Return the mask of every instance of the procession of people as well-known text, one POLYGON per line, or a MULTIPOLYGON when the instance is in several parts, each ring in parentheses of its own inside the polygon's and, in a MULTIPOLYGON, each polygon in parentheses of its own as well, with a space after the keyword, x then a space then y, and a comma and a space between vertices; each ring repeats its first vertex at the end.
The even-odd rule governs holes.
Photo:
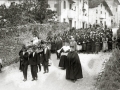
MULTIPOLYGON (((49 63, 51 56, 51 50, 49 46, 50 42, 42 40, 39 41, 37 37, 34 37, 33 42, 32 40, 32 45, 27 45, 29 46, 23 45, 22 48, 19 53, 20 59, 20 65, 19 69, 23 72, 24 80, 22 81, 27 81, 27 74, 29 64, 31 68, 32 81, 37 80, 38 80, 38 74, 37 76, 38 71, 41 71, 41 66, 43 66, 44 71, 43 75, 44 74, 49 72, 49 63)), ((82 73, 82 68, 81 66, 79 57, 76 51, 76 46, 77 44, 75 40, 74 41, 74 37, 71 37, 71 41, 69 43, 69 39, 63 42, 61 38, 58 38, 57 45, 57 49, 56 56, 57 56, 56 60, 60 59, 59 67, 63 67, 63 69, 66 69, 66 79, 69 79, 75 81, 80 78, 83 78, 82 73), (74 61, 72 60, 70 59, 74 59, 74 61), (69 55, 70 53, 70 57, 69 55), (72 55, 73 53, 73 57, 72 55)))
POLYGON ((47 43, 45 41, 41 41, 40 44, 35 45, 36 43, 31 46, 29 46, 23 45, 23 46, 19 53, 20 59, 20 65, 19 69, 23 72, 24 80, 22 81, 26 81, 27 79, 27 75, 28 65, 30 65, 31 69, 32 81, 37 80, 38 78, 38 74, 37 76, 38 71, 41 71, 41 63, 44 69, 44 74, 49 72, 49 68, 48 66, 51 54, 49 48, 47 47, 47 43))
POLYGON ((66 70, 66 79, 69 79, 75 82, 78 78, 79 79, 83 78, 82 67, 78 53, 96 54, 100 52, 100 51, 104 52, 109 51, 116 48, 116 40, 117 40, 114 36, 113 38, 113 33, 111 29, 107 29, 93 28, 86 29, 76 30, 73 28, 68 31, 64 31, 62 35, 60 32, 57 36, 57 34, 51 37, 48 36, 46 41, 42 40, 39 43, 39 39, 36 37, 34 37, 32 46, 23 46, 21 51, 19 52, 20 60, 20 67, 19 69, 23 72, 24 80, 22 81, 26 81, 27 79, 27 73, 28 65, 30 65, 31 69, 32 81, 37 80, 38 78, 38 74, 37 76, 38 71, 41 71, 41 65, 42 65, 44 70, 44 74, 49 72, 49 62, 51 57, 51 53, 56 53, 57 58, 55 59, 60 61, 59 62, 58 67, 63 68, 61 69, 66 70))

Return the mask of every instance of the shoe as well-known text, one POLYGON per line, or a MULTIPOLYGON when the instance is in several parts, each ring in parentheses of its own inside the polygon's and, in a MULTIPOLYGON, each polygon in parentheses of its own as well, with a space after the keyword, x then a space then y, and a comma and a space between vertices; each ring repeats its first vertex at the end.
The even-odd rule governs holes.
POLYGON ((50 64, 47 66, 52 66, 50 64))
POLYGON ((47 72, 42 73, 45 74, 47 72))
POLYGON ((33 82, 35 79, 32 79, 33 82))
POLYGON ((34 79, 37 80, 38 80, 38 78, 34 79))
POLYGON ((50 71, 45 72, 48 73, 50 71))
POLYGON ((28 80, 26 79, 23 80, 24 82, 28 80))
POLYGON ((73 80, 74 84, 77 80, 75 79, 73 80))

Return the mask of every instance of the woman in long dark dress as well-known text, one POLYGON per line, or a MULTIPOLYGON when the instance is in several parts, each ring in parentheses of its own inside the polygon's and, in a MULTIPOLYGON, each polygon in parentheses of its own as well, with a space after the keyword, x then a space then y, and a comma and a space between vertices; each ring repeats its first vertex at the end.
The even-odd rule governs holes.
POLYGON ((74 49, 74 46, 69 46, 71 47, 71 51, 68 53, 67 57, 67 61, 66 74, 66 79, 69 79, 74 81, 74 82, 78 79, 79 79, 83 78, 82 69, 79 57, 77 53, 74 49))

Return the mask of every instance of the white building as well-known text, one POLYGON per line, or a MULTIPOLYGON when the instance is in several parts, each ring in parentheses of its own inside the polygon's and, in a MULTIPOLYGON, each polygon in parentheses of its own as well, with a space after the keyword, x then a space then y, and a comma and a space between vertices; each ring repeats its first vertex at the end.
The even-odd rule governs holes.
POLYGON ((105 27, 105 24, 107 27, 111 27, 112 23, 111 22, 113 14, 108 5, 106 2, 107 1, 102 0, 104 1, 97 1, 97 2, 94 0, 94 2, 92 1, 93 2, 89 2, 89 23, 92 25, 97 24, 103 27, 105 27), (93 4, 94 3, 96 4, 93 4))
POLYGON ((49 4, 51 9, 57 11, 58 19, 59 22, 67 22, 69 23, 71 28, 74 27, 77 29, 82 28, 87 28, 88 26, 88 0, 48 0, 48 4, 49 4))
POLYGON ((118 27, 120 22, 119 13, 119 9, 118 11, 120 3, 119 0, 107 0, 105 1, 109 4, 108 5, 110 8, 113 14, 112 21, 112 27, 118 27))

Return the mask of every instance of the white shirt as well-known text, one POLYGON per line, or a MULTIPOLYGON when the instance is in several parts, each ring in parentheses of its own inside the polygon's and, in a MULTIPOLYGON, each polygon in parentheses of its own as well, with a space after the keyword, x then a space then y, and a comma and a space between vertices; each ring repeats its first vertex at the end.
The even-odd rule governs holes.
POLYGON ((33 58, 35 54, 35 53, 34 51, 33 54, 33 58))
POLYGON ((26 52, 23 52, 23 56, 25 53, 26 52))
POLYGON ((36 37, 34 37, 33 40, 33 45, 36 45, 38 43, 39 39, 36 37))
POLYGON ((65 52, 69 50, 70 50, 70 46, 64 46, 62 47, 65 52))
POLYGON ((47 48, 44 49, 44 54, 46 54, 47 48))
POLYGON ((0 63, 2 64, 2 59, 0 59, 0 63))

